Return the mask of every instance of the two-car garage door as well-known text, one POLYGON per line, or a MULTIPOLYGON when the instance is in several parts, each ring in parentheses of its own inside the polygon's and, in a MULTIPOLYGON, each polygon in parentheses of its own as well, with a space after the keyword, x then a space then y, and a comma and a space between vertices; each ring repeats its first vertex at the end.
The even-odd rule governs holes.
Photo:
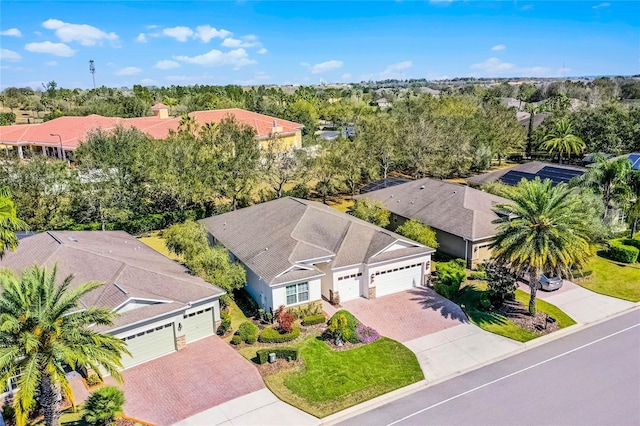
POLYGON ((127 348, 130 352, 132 356, 122 355, 122 363, 125 368, 153 359, 172 352, 176 350, 173 322, 169 323, 145 330, 122 339, 127 343, 127 348))
POLYGON ((421 285, 422 267, 422 263, 418 263, 399 267, 378 270, 374 274, 374 281, 376 288, 376 296, 379 297, 410 289, 421 285))

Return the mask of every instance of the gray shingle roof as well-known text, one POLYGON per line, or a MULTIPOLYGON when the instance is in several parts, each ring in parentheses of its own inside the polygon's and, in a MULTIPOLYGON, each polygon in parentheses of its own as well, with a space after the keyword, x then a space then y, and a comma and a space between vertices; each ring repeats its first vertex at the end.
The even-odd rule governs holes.
POLYGON ((80 301, 84 307, 99 306, 114 309, 129 299, 148 299, 168 302, 143 307, 127 311, 118 316, 114 322, 114 328, 151 318, 157 315, 185 307, 191 302, 223 294, 224 291, 189 273, 186 268, 152 249, 125 232, 119 231, 54 231, 29 236, 21 239, 16 252, 8 251, 0 262, 0 268, 8 268, 18 273, 35 264, 50 267, 57 264, 59 281, 72 274, 76 277, 72 282, 72 286, 89 281, 99 281, 106 284, 87 295, 80 301))
POLYGON ((369 199, 381 201, 388 210, 395 214, 409 219, 413 218, 434 228, 472 241, 484 239, 495 235, 495 224, 491 223, 499 217, 491 208, 497 204, 510 202, 506 199, 465 186, 432 179, 426 178, 357 196, 356 199, 369 199))
MULTIPOLYGON (((375 255, 385 248, 398 241, 409 242, 415 249, 415 253, 430 253, 434 250, 322 204, 310 201, 287 197, 201 220, 213 236, 256 274, 269 284, 275 284, 324 275, 317 269, 302 271, 297 269, 283 274, 299 262, 323 257, 333 258, 332 267, 334 268, 380 261, 375 255)), ((391 258, 400 257, 402 250, 396 250, 391 258)))

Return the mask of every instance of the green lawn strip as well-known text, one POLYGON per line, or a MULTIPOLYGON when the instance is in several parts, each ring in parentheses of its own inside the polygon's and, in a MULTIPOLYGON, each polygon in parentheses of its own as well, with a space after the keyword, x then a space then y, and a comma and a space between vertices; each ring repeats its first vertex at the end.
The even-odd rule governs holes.
POLYGON ((423 374, 416 357, 411 351, 400 343, 387 338, 382 338, 375 342, 345 351, 334 351, 326 343, 312 336, 299 343, 300 355, 304 361, 304 365, 270 375, 264 379, 267 386, 282 400, 308 413, 320 418, 418 381, 424 378, 423 374))
POLYGON ((640 302, 640 264, 627 264, 616 262, 597 256, 590 263, 585 269, 593 271, 591 275, 583 279, 577 280, 576 283, 592 291, 602 294, 634 302, 640 302))
MULTIPOLYGON (((238 330, 239 326, 244 322, 248 321, 247 317, 246 317, 241 309, 236 305, 235 301, 231 301, 229 307, 228 311, 230 315, 231 319, 231 327, 234 332, 238 330)), ((229 342, 233 336, 233 332, 231 334, 225 338, 225 341, 229 342)))
MULTIPOLYGON (((462 292, 460 297, 457 302, 462 308, 473 323, 486 331, 491 332, 521 342, 526 342, 541 336, 539 333, 524 329, 510 321, 505 316, 495 312, 489 312, 478 309, 480 296, 486 289, 486 282, 480 281, 475 281, 472 285, 476 290, 470 289, 462 292)), ((558 322, 558 327, 562 328, 576 323, 563 312, 555 306, 537 298, 536 305, 539 310, 553 316, 558 322)), ((516 292, 516 300, 527 306, 529 299, 528 293, 518 289, 516 292)))
POLYGON ((159 252, 167 257, 180 262, 184 261, 182 257, 169 252, 161 235, 163 231, 157 231, 151 232, 139 238, 141 242, 159 252))

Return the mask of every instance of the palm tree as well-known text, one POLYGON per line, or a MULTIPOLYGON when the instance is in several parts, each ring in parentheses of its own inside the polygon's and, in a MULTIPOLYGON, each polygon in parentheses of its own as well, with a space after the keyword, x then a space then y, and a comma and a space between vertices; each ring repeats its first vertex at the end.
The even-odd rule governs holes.
POLYGON ((27 226, 25 222, 17 218, 14 204, 10 197, 10 193, 8 189, 4 188, 0 188, 0 259, 2 258, 4 251, 8 249, 15 250, 18 244, 18 239, 16 235, 16 231, 26 230, 27 226))
POLYGON ((632 170, 629 176, 630 199, 629 218, 631 227, 630 238, 634 240, 638 224, 640 220, 640 170, 632 170))
POLYGON ((582 153, 586 149, 586 145, 582 139, 572 134, 572 125, 568 119, 564 118, 559 120, 549 134, 546 135, 542 147, 550 152, 548 153, 558 152, 559 158, 559 163, 562 164, 562 156, 565 151, 570 157, 572 153, 582 153))
POLYGON ((603 203, 605 207, 604 216, 606 219, 609 209, 611 208, 614 201, 622 201, 629 196, 629 179, 632 169, 630 159, 623 157, 611 161, 601 155, 595 165, 591 168, 582 176, 576 179, 576 184, 588 187, 602 194, 603 203))
POLYGON ((89 366, 101 377, 100 367, 121 382, 122 378, 118 370, 123 367, 120 361, 122 353, 128 353, 125 342, 113 336, 96 332, 89 327, 95 325, 107 326, 112 324, 113 313, 107 309, 94 307, 81 308, 79 302, 83 296, 101 286, 99 282, 89 282, 70 288, 73 276, 68 276, 57 286, 56 281, 57 266, 51 271, 34 265, 19 276, 8 270, 1 271, 0 277, 0 393, 4 391, 10 379, 17 377, 18 389, 14 397, 14 407, 18 426, 25 426, 30 411, 36 406, 36 399, 42 408, 45 424, 49 426, 58 425, 61 391, 73 404, 73 394, 69 383, 65 377, 64 364, 74 368, 89 366))
POLYGON ((513 203, 496 205, 494 209, 504 216, 498 220, 498 233, 491 245, 493 257, 501 264, 509 265, 513 272, 520 276, 525 273, 529 274, 530 297, 529 311, 533 316, 536 311, 536 294, 541 273, 553 273, 565 277, 570 276, 570 267, 583 265, 593 253, 588 229, 591 222, 582 208, 579 196, 572 192, 564 183, 553 187, 551 181, 537 178, 531 181, 521 180, 512 197, 513 203))
POLYGON ((527 137, 526 149, 525 153, 527 158, 531 158, 533 147, 533 133, 534 127, 535 115, 541 111, 539 106, 528 102, 525 106, 525 111, 529 113, 530 115, 528 124, 527 137))

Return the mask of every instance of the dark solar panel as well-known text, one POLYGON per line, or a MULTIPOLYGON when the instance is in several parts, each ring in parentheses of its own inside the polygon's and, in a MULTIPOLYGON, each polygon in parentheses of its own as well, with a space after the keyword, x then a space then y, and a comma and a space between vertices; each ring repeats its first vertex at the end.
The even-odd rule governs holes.
POLYGON ((628 157, 632 164, 632 168, 636 170, 640 170, 640 154, 632 154, 628 156, 628 157))
POLYGON ((499 179, 504 183, 508 185, 514 186, 518 184, 523 178, 527 180, 532 180, 536 177, 534 174, 516 171, 509 171, 499 179))
POLYGON ((531 173, 521 172, 513 170, 508 172, 499 179, 504 183, 513 186, 518 184, 523 179, 532 180, 539 176, 541 180, 550 179, 554 186, 560 183, 567 183, 575 177, 583 174, 584 172, 580 170, 567 169, 550 166, 545 166, 536 173, 535 174, 531 173))
POLYGON ((390 187, 396 186, 409 181, 409 180, 401 178, 387 178, 376 181, 372 182, 364 186, 360 189, 360 193, 363 194, 390 187))

